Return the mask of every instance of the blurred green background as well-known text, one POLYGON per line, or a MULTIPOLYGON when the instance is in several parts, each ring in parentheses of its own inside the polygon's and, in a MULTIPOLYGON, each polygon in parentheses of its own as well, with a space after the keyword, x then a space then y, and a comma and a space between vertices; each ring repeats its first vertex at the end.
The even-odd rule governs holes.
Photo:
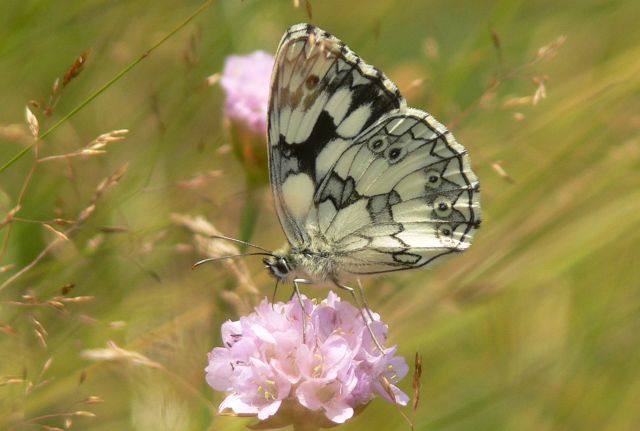
MULTIPOLYGON (((470 151, 472 164, 481 181, 484 222, 470 251, 435 268, 365 280, 368 302, 391 327, 390 339, 411 364, 416 351, 423 355, 422 399, 414 420, 417 430, 640 430, 640 34, 638 1, 552 0, 455 1, 313 0, 311 21, 304 3, 296 9, 291 1, 225 0, 216 2, 39 145, 39 157, 72 153, 111 129, 130 129, 127 140, 109 145, 105 155, 50 160, 35 164, 34 150, 0 174, 0 221, 20 202, 14 220, 1 224, 0 313, 0 429, 165 430, 242 430, 251 420, 213 415, 222 396, 204 383, 205 354, 220 342, 219 325, 238 314, 237 299, 247 302, 272 293, 273 283, 258 260, 244 260, 260 295, 252 297, 225 265, 209 265, 192 272, 191 263, 206 256, 196 250, 193 233, 172 218, 172 214, 203 215, 226 235, 240 236, 242 219, 256 227, 252 242, 278 249, 284 241, 266 185, 248 188, 244 167, 234 156, 223 123, 223 93, 218 85, 207 86, 206 77, 220 71, 227 55, 263 49, 272 53, 288 25, 308 20, 339 36, 367 61, 387 72, 413 104, 453 127, 456 136, 470 151), (73 221, 91 204, 100 182, 127 164, 125 176, 97 199, 94 210, 82 224, 51 223, 56 218, 73 221), (110 339, 119 347, 145 356, 112 361, 91 361, 80 352, 105 348, 110 339), (563 36, 567 41, 545 53, 539 50, 563 36), (19 278, 10 278, 35 261, 19 278)), ((45 131, 197 9, 200 1, 3 0, 0 4, 0 159, 2 165, 30 142, 23 109, 28 102, 45 131), (49 117, 43 112, 56 77, 62 77, 80 54, 91 50, 83 71, 65 87, 49 117)), ((410 429, 392 405, 378 399, 343 429, 410 429)), ((319 288, 305 287, 307 294, 325 297, 319 288)), ((410 375, 399 386, 411 394, 410 375)), ((256 155, 263 158, 266 147, 258 146, 256 155)), ((289 289, 281 289, 279 299, 287 299, 289 289)))

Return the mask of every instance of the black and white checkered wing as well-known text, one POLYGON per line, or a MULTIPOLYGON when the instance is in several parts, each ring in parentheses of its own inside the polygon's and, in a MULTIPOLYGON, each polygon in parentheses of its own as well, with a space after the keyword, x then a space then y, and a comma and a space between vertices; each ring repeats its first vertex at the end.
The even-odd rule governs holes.
POLYGON ((338 39, 314 26, 302 24, 291 28, 280 42, 273 74, 269 112, 269 153, 271 181, 279 218, 290 244, 296 249, 320 261, 328 256, 334 273, 371 274, 425 266, 438 258, 467 250, 480 223, 479 182, 470 167, 467 151, 444 126, 426 112, 407 107, 396 86, 384 74, 364 62, 338 39))
POLYGON ((338 39, 318 28, 307 24, 300 24, 290 28, 281 40, 276 56, 272 80, 268 119, 270 178, 279 218, 289 242, 294 246, 309 243, 313 228, 307 224, 311 211, 317 212, 315 196, 323 181, 341 156, 353 143, 355 138, 385 114, 405 106, 404 100, 393 83, 375 68, 365 63, 338 39))
POLYGON ((410 108, 402 108, 386 114, 354 139, 340 155, 316 193, 313 210, 307 225, 317 225, 319 231, 333 247, 342 271, 357 274, 385 272, 425 266, 440 257, 463 251, 470 246, 474 232, 480 225, 479 184, 470 167, 466 149, 458 143, 450 132, 426 112, 410 108))

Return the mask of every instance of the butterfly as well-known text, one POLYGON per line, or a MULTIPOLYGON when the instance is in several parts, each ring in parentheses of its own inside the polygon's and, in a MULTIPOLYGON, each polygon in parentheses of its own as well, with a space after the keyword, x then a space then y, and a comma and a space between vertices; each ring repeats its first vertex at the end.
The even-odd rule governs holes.
POLYGON ((422 267, 467 250, 480 223, 479 181, 471 169, 467 150, 457 142, 449 130, 426 112, 408 106, 395 84, 376 68, 366 63, 340 40, 324 30, 309 24, 297 24, 288 29, 278 47, 272 77, 268 115, 268 145, 270 180, 279 220, 289 245, 264 259, 265 265, 278 281, 304 282, 332 282, 342 288, 344 278, 385 273, 422 267))

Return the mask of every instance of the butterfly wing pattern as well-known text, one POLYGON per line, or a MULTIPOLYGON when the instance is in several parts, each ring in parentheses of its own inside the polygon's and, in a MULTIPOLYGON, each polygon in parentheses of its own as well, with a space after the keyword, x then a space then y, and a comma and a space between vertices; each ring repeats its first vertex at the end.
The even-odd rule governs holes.
POLYGON ((289 28, 279 45, 272 80, 268 127, 270 176, 278 216, 291 247, 297 250, 330 254, 332 273, 371 274, 425 266, 437 258, 463 251, 471 244, 474 231, 480 225, 479 183, 471 170, 466 150, 445 127, 427 113, 407 106, 396 85, 377 69, 365 63, 339 39, 312 25, 300 24, 289 28))

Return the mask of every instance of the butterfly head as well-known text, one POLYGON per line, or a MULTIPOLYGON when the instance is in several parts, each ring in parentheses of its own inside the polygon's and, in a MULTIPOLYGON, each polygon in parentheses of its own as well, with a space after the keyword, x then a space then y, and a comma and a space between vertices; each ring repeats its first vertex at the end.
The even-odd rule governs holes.
POLYGON ((274 277, 280 280, 286 280, 289 276, 292 270, 292 267, 284 256, 275 255, 262 259, 265 266, 274 277))

